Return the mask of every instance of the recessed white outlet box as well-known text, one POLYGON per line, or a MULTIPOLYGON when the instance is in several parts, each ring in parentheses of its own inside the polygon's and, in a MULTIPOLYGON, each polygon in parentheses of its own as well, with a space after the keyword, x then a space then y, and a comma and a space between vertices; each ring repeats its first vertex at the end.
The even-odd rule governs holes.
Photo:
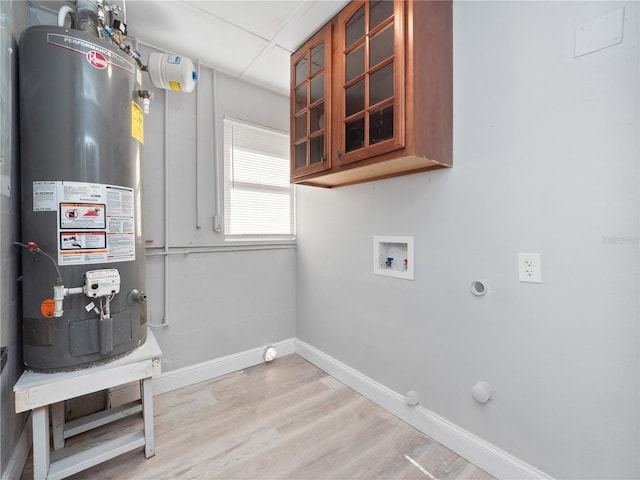
POLYGON ((524 282, 541 283, 541 255, 538 253, 518 253, 519 281, 524 282))
POLYGON ((575 58, 584 55, 621 43, 623 39, 624 7, 616 10, 597 18, 579 25, 576 29, 575 58))
POLYGON ((414 280, 414 240, 412 236, 374 236, 373 243, 373 273, 376 274, 411 280, 414 280))

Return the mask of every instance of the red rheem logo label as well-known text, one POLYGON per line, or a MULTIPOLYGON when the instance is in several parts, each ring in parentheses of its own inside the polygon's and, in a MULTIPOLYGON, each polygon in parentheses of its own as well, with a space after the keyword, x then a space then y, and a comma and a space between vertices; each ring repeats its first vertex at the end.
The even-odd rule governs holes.
POLYGON ((91 51, 86 54, 87 61, 95 68, 100 69, 107 69, 108 63, 104 55, 97 51, 91 51))

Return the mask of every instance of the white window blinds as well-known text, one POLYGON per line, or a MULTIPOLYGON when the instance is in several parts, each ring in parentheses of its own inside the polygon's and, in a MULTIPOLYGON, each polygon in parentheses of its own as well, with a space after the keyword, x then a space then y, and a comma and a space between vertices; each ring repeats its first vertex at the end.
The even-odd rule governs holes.
POLYGON ((230 119, 224 119, 225 196, 225 239, 293 239, 295 235, 295 211, 294 188, 289 182, 289 137, 286 133, 230 119))

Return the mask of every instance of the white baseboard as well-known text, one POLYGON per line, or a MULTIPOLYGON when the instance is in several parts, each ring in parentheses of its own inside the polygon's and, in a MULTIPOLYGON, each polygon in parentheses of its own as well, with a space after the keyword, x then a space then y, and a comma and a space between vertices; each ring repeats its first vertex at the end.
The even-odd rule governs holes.
POLYGON ((499 479, 546 480, 553 480, 553 478, 504 451, 421 406, 410 407, 405 404, 403 395, 397 393, 315 348, 296 338, 295 345, 295 352, 311 363, 423 433, 499 479))
POLYGON ((32 418, 30 413, 29 417, 23 428, 21 435, 6 468, 2 474, 2 480, 14 480, 20 478, 24 469, 32 444, 32 418))
MULTIPOLYGON (((194 365, 170 371, 153 378, 153 385, 154 395, 164 393, 230 373, 263 363, 263 356, 266 346, 261 346, 253 349, 194 365)), ((295 339, 292 338, 271 344, 276 348, 279 357, 295 353, 295 339)))
MULTIPOLYGON (((299 339, 292 338, 272 344, 281 356, 296 353, 319 368, 423 433, 450 449, 495 477, 504 480, 553 480, 553 478, 495 446, 421 406, 409 407, 404 403, 404 396, 388 388, 299 339)), ((164 373, 153 379, 154 395, 168 392, 263 363, 264 346, 164 373)), ((114 403, 119 404, 140 395, 137 384, 128 384, 119 392, 114 392, 114 403)), ((19 470, 20 473, 31 444, 30 438, 21 438, 19 447, 26 442, 26 452, 19 470)), ((16 464, 20 462, 21 456, 14 454, 16 464)), ((2 480, 8 480, 15 477, 3 475, 2 480)), ((31 428, 24 428, 30 437, 31 428)), ((24 450, 16 447, 16 452, 24 450)))

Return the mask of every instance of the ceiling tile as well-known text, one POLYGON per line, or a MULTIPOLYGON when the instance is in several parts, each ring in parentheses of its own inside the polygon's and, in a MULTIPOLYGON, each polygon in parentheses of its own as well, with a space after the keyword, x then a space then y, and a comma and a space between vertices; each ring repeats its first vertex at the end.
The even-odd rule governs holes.
POLYGON ((127 22, 130 35, 152 46, 174 53, 187 56, 206 65, 277 91, 287 94, 289 89, 289 64, 290 54, 340 10, 349 0, 166 0, 153 2, 146 0, 126 0, 127 22))
POLYGON ((206 64, 232 74, 240 75, 269 43, 258 37, 213 16, 208 15, 184 2, 169 1, 157 2, 150 9, 148 1, 128 1, 127 6, 129 34, 146 43, 180 54, 189 56, 206 64))
POLYGON ((264 50, 242 75, 242 78, 253 83, 258 83, 266 87, 289 96, 290 72, 290 52, 275 45, 271 45, 264 50))
POLYGON ((305 2, 289 0, 283 1, 263 1, 253 0, 241 1, 219 0, 213 1, 189 0, 185 2, 196 8, 239 27, 268 41, 272 40, 305 2))
POLYGON ((298 10, 296 15, 280 32, 275 38, 275 42, 282 47, 292 52, 304 43, 304 41, 325 24, 339 11, 348 3, 348 0, 320 0, 304 2, 303 8, 298 10))

